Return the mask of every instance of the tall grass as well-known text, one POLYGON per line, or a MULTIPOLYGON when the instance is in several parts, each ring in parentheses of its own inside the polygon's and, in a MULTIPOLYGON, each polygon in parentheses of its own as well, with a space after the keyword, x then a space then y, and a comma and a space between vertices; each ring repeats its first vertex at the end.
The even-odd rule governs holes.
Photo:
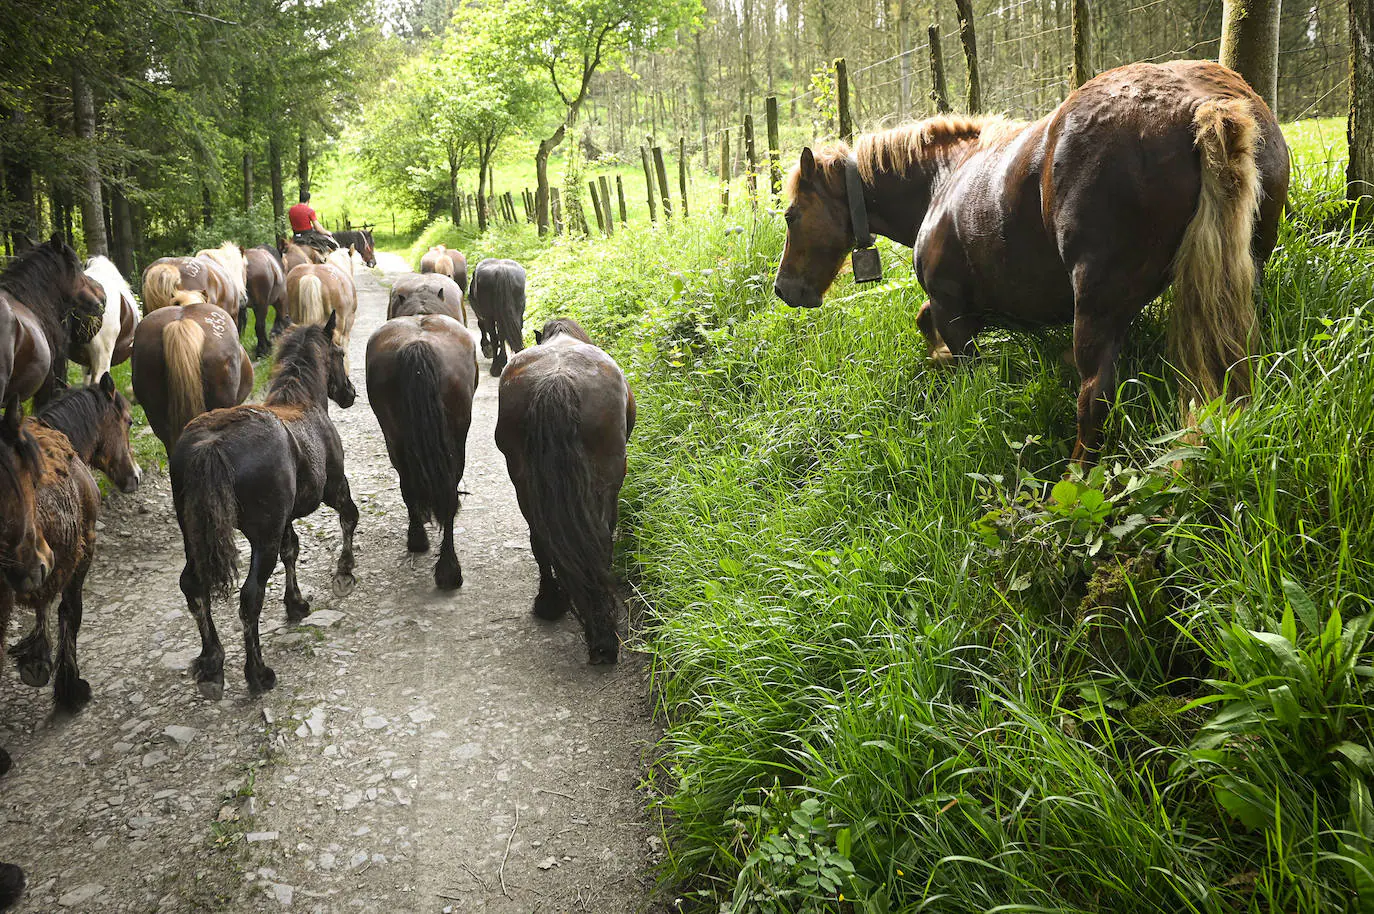
MULTIPOLYGON (((1205 411, 1200 437, 1181 439, 1158 313, 1142 316, 1122 362, 1123 381, 1101 469, 1063 480, 1073 430, 1076 375, 1059 360, 1067 335, 989 335, 979 364, 953 373, 928 366, 914 317, 923 293, 907 278, 858 292, 844 280, 818 312, 791 311, 770 298, 783 229, 773 213, 704 219, 545 251, 531 269, 535 316, 572 314, 627 367, 640 407, 623 507, 621 560, 649 613, 646 644, 667 729, 654 779, 671 837, 665 872, 702 911, 1334 911, 1374 905, 1370 609, 1374 593, 1374 255, 1356 238, 1328 226, 1338 186, 1317 168, 1299 171, 1293 210, 1267 274, 1265 336, 1254 397, 1242 412, 1205 411)), ((891 275, 907 276, 899 249, 886 252, 891 275)))

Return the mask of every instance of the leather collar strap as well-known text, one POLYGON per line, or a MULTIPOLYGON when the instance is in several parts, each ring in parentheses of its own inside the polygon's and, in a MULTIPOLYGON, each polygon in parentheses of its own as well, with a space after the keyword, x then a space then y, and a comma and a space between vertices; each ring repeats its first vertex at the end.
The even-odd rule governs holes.
POLYGON ((882 277, 881 260, 878 252, 874 247, 874 240, 870 230, 861 180, 857 162, 850 156, 845 162, 846 197, 854 232, 855 242, 851 257, 852 277, 857 284, 879 281, 882 277))

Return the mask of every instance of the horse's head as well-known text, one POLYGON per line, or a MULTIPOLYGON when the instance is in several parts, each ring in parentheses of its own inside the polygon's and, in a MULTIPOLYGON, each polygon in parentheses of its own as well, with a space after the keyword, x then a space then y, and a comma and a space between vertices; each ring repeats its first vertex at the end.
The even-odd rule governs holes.
POLYGON ((350 408, 356 400, 356 390, 348 375, 345 350, 335 342, 334 332, 336 328, 338 316, 336 311, 331 311, 329 318, 323 326, 323 330, 328 349, 327 362, 327 395, 342 408, 350 408))
POLYGON ((92 464, 103 472, 125 493, 131 493, 137 489, 141 476, 141 470, 132 453, 129 435, 132 423, 131 409, 128 402, 117 389, 111 375, 106 371, 96 385, 95 394, 101 407, 100 420, 92 464))
POLYGON ((809 147, 803 149, 799 164, 790 174, 787 181, 791 201, 785 213, 787 228, 785 245, 774 286, 775 294, 790 307, 817 307, 838 274, 853 244, 853 230, 847 207, 843 169, 829 167, 829 161, 819 163, 809 147))
POLYGON ((570 318, 552 318, 546 322, 542 330, 535 330, 534 334, 537 345, 548 341, 560 334, 567 335, 582 342, 591 344, 591 341, 584 328, 577 322, 570 318))
POLYGON ((22 412, 18 399, 14 396, 8 403, 0 427, 0 569, 10 586, 23 595, 40 588, 53 568, 54 556, 39 528, 36 493, 42 476, 42 458, 36 440, 22 425, 22 412))
POLYGON ((363 245, 359 253, 362 257, 366 266, 374 269, 377 265, 374 243, 370 233, 362 232, 363 245))

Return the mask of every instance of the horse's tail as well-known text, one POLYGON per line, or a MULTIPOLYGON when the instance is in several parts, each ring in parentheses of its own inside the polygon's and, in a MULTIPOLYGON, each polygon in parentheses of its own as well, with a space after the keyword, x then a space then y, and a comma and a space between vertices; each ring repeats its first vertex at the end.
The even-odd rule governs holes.
POLYGON ((1192 119, 1202 168, 1201 192, 1196 212, 1186 231, 1174 264, 1174 295, 1169 334, 1172 362, 1185 375, 1180 397, 1185 404, 1192 398, 1205 403, 1225 393, 1233 400, 1250 393, 1250 367, 1248 361, 1256 343, 1257 321, 1254 297, 1258 268, 1251 247, 1262 192, 1257 158, 1260 130, 1248 99, 1210 99, 1199 106, 1192 119))
POLYGON ((206 411, 203 386, 201 361, 205 337, 201 324, 190 318, 182 318, 168 324, 163 330, 162 342, 168 389, 169 423, 172 433, 173 445, 187 424, 198 415, 206 411))
POLYGON ((323 324, 327 317, 325 308, 322 282, 319 277, 312 274, 308 274, 301 277, 298 287, 298 301, 296 322, 307 325, 323 324))
POLYGON ((181 280, 179 268, 173 264, 153 264, 145 274, 142 292, 144 314, 171 304, 173 295, 179 290, 181 280))
POLYGON ((447 513, 456 501, 459 467, 457 446, 449 432, 450 425, 442 392, 444 386, 441 361, 433 347, 423 340, 414 340, 401 347, 396 353, 398 374, 404 379, 401 390, 400 423, 399 471, 408 507, 426 521, 438 513, 447 513))
POLYGON ((514 290, 509 288, 504 288, 496 310, 496 322, 498 329, 512 353, 519 352, 524 349, 523 332, 523 307, 514 290))
POLYGON ((237 525, 237 499, 234 488, 234 471, 225 455, 210 441, 191 446, 184 454, 178 453, 173 461, 173 492, 180 495, 178 509, 187 560, 193 563, 201 586, 210 594, 223 597, 229 596, 234 585, 237 569, 237 552, 233 536, 237 525))
POLYGON ((555 374, 535 381, 525 419, 525 454, 532 488, 529 519, 534 532, 540 538, 559 581, 567 593, 585 629, 594 661, 599 647, 610 652, 599 659, 615 661, 615 584, 611 573, 612 543, 610 521, 603 513, 604 492, 598 491, 590 459, 580 437, 581 405, 578 389, 568 378, 555 374))

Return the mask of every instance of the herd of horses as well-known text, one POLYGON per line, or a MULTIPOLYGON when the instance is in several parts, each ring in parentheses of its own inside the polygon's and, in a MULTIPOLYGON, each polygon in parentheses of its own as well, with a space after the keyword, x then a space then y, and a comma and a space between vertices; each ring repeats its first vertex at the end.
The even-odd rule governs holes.
MULTIPOLYGON (((92 698, 76 659, 84 581, 94 555, 100 494, 93 472, 103 472, 122 492, 134 491, 142 474, 130 450, 131 409, 108 370, 129 358, 134 396, 166 451, 174 506, 186 556, 179 584, 203 645, 190 670, 201 694, 215 701, 224 695, 224 653, 210 608, 215 597, 229 597, 239 574, 235 531, 247 538, 251 556, 238 593, 248 690, 255 696, 275 687, 276 675, 263 659, 258 630, 267 584, 279 561, 285 567, 285 615, 298 622, 311 612, 295 574, 300 545, 292 522, 327 504, 338 512, 343 537, 331 589, 342 600, 355 588, 353 538, 359 517, 345 472, 343 443, 327 409, 329 401, 348 409, 356 399, 347 352, 358 303, 353 257, 375 266, 372 238, 363 232, 329 255, 285 242, 245 250, 234 244, 150 263, 143 275, 142 307, 114 265, 100 256, 83 265, 59 237, 19 255, 0 276, 0 655, 14 606, 33 610, 34 627, 7 651, 27 686, 52 686, 57 708, 76 711, 92 698), (255 368, 240 339, 250 309, 256 314, 259 348, 276 336, 273 372, 261 403, 249 403, 255 368), (67 390, 67 358, 86 364, 87 385, 67 390), (48 612, 58 601, 56 653, 49 637, 48 612), (277 310, 273 333, 266 330, 269 309, 277 310)), ((439 247, 425 256, 421 273, 398 277, 391 288, 386 321, 367 342, 368 399, 380 423, 407 509, 407 551, 428 552, 427 522, 436 521, 443 535, 433 579, 441 590, 462 586, 454 530, 481 349, 501 381, 497 437, 530 530, 541 583, 532 611, 542 619, 558 619, 570 610, 582 621, 592 664, 618 661, 618 600, 610 571, 612 540, 634 406, 623 372, 571 320, 552 321, 524 348, 525 270, 512 260, 489 258, 476 263, 469 286, 464 255, 439 247), (469 304, 482 331, 474 335, 466 327, 469 304)), ((22 892, 23 873, 0 862, 0 909, 22 892)), ((0 774, 12 763, 0 749, 0 774)))
MULTIPOLYGON (((1238 74, 1212 62, 1179 61, 1123 66, 1088 81, 1047 117, 1026 125, 995 118, 937 117, 802 154, 788 179, 787 237, 773 290, 789 306, 816 307, 853 251, 856 279, 877 278, 869 229, 913 248, 918 279, 929 295, 915 320, 936 363, 959 364, 976 356, 975 337, 985 328, 1073 323, 1073 358, 1081 376, 1074 461, 1095 462, 1115 385, 1115 362, 1134 316, 1172 285, 1170 348, 1185 403, 1247 396, 1257 328, 1256 283, 1275 244, 1288 184, 1288 150, 1271 111, 1238 74)), ((11 650, 26 684, 53 682, 57 705, 77 708, 91 697, 76 667, 82 584, 91 560, 99 498, 91 467, 127 490, 139 479, 127 445, 131 411, 107 374, 110 363, 132 356, 135 395, 168 452, 174 502, 187 558, 180 584, 203 641, 192 672, 204 696, 223 695, 223 652, 210 613, 212 597, 230 592, 236 576, 235 528, 249 539, 252 560, 239 594, 250 692, 272 689, 276 677, 262 659, 257 630, 266 584, 278 560, 285 564, 287 617, 297 621, 310 612, 296 581, 298 542, 291 523, 324 503, 338 510, 343 534, 333 587, 343 597, 354 588, 352 538, 357 521, 328 400, 346 409, 355 399, 346 350, 357 306, 352 253, 376 263, 366 233, 329 258, 289 245, 241 250, 234 245, 150 264, 143 281, 144 319, 139 322, 132 293, 109 263, 98 257, 85 268, 58 238, 19 257, 0 278, 0 633, 16 603, 34 609, 36 627, 11 650), (272 381, 262 404, 246 404, 253 366, 238 340, 249 307, 255 311, 261 355, 269 306, 282 326, 272 381), (61 395, 68 357, 88 365, 88 386, 61 395), (55 677, 46 627, 47 606, 60 597, 55 677), (19 404, 30 397, 38 410, 25 420, 19 404)), ((426 552, 430 520, 443 530, 434 583, 445 590, 463 584, 453 533, 481 351, 500 380, 496 437, 525 517, 541 580, 532 611, 549 620, 573 611, 582 623, 591 663, 616 663, 618 605, 610 570, 611 543, 636 405, 623 373, 573 320, 553 319, 524 348, 525 271, 511 260, 483 259, 471 272, 462 253, 438 246, 392 287, 386 321, 367 342, 366 383, 407 508, 407 550, 426 552), (466 327, 468 304, 479 322, 477 344, 466 327)), ((18 870, 0 863, 0 908, 22 883, 18 870)))

